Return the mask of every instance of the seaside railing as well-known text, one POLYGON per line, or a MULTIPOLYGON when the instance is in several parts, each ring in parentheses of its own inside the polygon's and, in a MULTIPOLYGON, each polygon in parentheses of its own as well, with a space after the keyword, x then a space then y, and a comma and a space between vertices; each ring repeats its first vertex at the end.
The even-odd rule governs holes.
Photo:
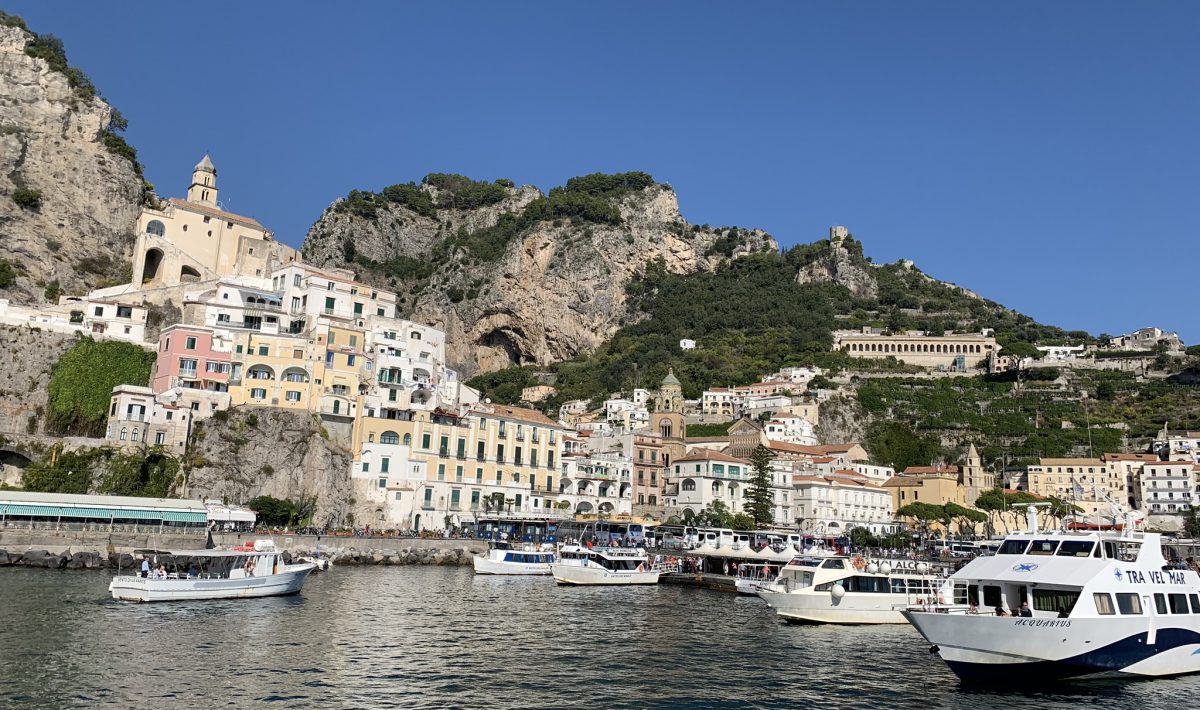
POLYGON ((108 533, 113 532, 143 534, 156 534, 163 533, 204 536, 208 530, 206 525, 178 525, 170 523, 151 523, 147 524, 90 522, 62 522, 39 520, 15 520, 7 519, 0 522, 0 529, 9 530, 37 530, 108 533))

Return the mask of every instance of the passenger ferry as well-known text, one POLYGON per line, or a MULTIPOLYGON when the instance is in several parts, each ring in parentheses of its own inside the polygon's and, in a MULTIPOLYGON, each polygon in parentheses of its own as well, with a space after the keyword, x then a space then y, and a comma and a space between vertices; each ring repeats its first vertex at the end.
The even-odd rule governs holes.
POLYGON ((1200 578, 1195 571, 1173 569, 1166 563, 1159 534, 1137 532, 1130 516, 1121 532, 1039 533, 1035 513, 1031 507, 1028 533, 1007 536, 994 556, 976 558, 951 577, 957 583, 969 585, 970 600, 978 605, 978 613, 931 613, 914 609, 904 614, 957 676, 969 682, 1007 682, 1098 676, 1164 676, 1200 672, 1200 578))
POLYGON ((804 555, 796 557, 781 569, 778 579, 772 583, 758 585, 756 592, 784 621, 800 623, 863 624, 902 624, 906 622, 903 611, 911 605, 943 609, 967 609, 967 590, 965 585, 958 586, 946 577, 950 569, 908 559, 868 560, 860 556, 852 558, 846 556, 824 557, 804 555))
POLYGON ((535 549, 531 546, 523 546, 523 549, 518 549, 505 542, 497 542, 492 545, 486 555, 474 555, 473 560, 474 574, 509 575, 551 575, 550 565, 556 560, 554 551, 535 549))
POLYGON ((654 568, 643 548, 598 547, 590 548, 576 544, 565 544, 560 546, 558 559, 551 565, 551 571, 556 582, 561 585, 643 585, 658 584, 660 571, 654 568))
POLYGON ((168 568, 165 576, 141 576, 136 569, 130 574, 119 574, 111 581, 109 589, 113 598, 122 601, 145 602, 246 598, 296 594, 300 592, 308 576, 316 568, 313 563, 286 564, 272 541, 259 540, 254 543, 230 550, 163 551, 143 551, 159 566, 168 568))

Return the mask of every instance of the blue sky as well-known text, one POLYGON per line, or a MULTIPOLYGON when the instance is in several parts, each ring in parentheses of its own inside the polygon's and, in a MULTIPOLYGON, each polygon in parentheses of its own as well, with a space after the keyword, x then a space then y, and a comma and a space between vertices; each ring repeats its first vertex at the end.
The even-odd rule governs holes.
POLYGON ((1152 324, 1178 330, 1188 343, 1200 341, 1196 291, 1200 139, 1200 3, 678 2, 544 3, 79 2, 10 0, 4 9, 24 16, 33 30, 63 37, 72 63, 84 69, 131 123, 127 134, 161 195, 182 195, 192 167, 206 150, 214 156, 225 208, 255 216, 296 246, 325 206, 353 188, 373 189, 438 171, 552 187, 572 176, 598 171, 644 170, 675 187, 690 222, 766 228, 784 245, 817 240, 834 224, 846 224, 877 262, 911 257, 922 268, 1055 325, 1113 334, 1152 324))

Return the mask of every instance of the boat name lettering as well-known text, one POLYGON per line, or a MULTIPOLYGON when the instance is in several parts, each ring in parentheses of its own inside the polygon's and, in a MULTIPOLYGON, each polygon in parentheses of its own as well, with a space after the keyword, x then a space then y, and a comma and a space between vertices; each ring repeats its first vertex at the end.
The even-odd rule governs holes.
POLYGON ((1067 628, 1071 626, 1071 620, 1067 619, 1042 619, 1020 618, 1014 620, 1014 626, 1019 626, 1043 628, 1067 628))
POLYGON ((1125 572, 1125 579, 1130 583, 1143 584, 1147 583, 1147 577, 1150 583, 1159 584, 1186 584, 1185 575, 1180 571, 1171 571, 1173 570, 1159 571, 1151 570, 1144 572, 1128 569, 1125 572))

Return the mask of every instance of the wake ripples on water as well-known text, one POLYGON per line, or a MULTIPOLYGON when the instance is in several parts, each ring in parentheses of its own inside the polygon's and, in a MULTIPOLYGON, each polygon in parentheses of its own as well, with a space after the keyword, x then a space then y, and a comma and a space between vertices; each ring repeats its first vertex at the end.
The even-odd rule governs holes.
POLYGON ((842 708, 851 705, 898 708, 983 707, 1060 708, 1099 700, 1105 707, 1173 708, 1200 694, 1200 679, 1066 685, 1061 692, 1023 691, 1020 677, 1004 692, 964 689, 910 627, 791 626, 779 623, 760 600, 671 586, 630 588, 557 588, 549 578, 473 577, 468 568, 340 568, 312 579, 300 597, 161 605, 125 605, 107 600, 107 574, 0 569, 0 637, 0 704, 28 707, 405 707, 577 707, 598 708, 689 707, 693 708, 780 707, 842 708))

